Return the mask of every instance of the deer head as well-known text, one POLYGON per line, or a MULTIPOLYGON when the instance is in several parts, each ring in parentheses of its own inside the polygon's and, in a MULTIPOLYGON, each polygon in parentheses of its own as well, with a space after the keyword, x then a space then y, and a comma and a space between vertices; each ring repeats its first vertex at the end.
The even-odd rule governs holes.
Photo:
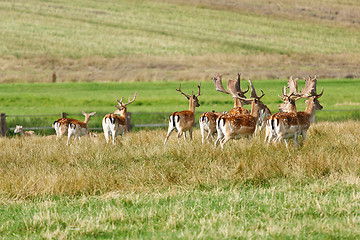
POLYGON ((136 91, 132 100, 131 101, 129 96, 128 101, 127 103, 123 103, 123 101, 124 97, 120 98, 122 99, 120 100, 117 99, 118 105, 116 105, 114 106, 118 109, 113 113, 115 114, 122 115, 120 116, 125 116, 126 114, 127 109, 127 105, 128 105, 135 101, 135 100, 137 96, 137 92, 136 91))
POLYGON ((285 85, 283 89, 282 90, 282 96, 279 95, 279 96, 283 101, 283 103, 279 105, 279 111, 282 112, 294 112, 296 111, 296 107, 295 102, 296 101, 302 98, 302 95, 298 93, 298 82, 297 84, 298 78, 294 79, 293 79, 291 75, 288 81, 288 83, 289 93, 285 93, 287 89, 285 85))
POLYGON ((181 88, 181 84, 179 85, 179 89, 177 89, 175 90, 179 92, 183 95, 189 100, 190 104, 191 106, 191 103, 194 107, 198 107, 200 106, 198 98, 201 94, 200 93, 201 83, 199 83, 198 86, 198 92, 195 96, 193 93, 193 91, 191 95, 185 94, 187 93, 182 92, 181 88))

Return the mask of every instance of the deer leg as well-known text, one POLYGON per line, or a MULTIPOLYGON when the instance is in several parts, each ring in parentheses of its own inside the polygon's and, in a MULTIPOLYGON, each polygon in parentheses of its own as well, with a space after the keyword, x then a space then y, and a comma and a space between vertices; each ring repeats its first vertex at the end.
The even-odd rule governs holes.
POLYGON ((217 140, 215 142, 215 147, 217 147, 217 146, 221 141, 224 137, 224 135, 221 131, 218 130, 217 134, 218 132, 217 140))
POLYGON ((298 135, 294 135, 294 140, 296 149, 298 149, 299 145, 298 135))
POLYGON ((231 138, 230 137, 226 137, 222 139, 220 145, 221 143, 221 148, 223 148, 226 142, 227 143, 231 138))
POLYGON ((303 137, 303 142, 305 142, 306 138, 306 131, 302 131, 301 133, 303 137))
POLYGON ((113 130, 111 132, 112 138, 112 142, 114 146, 116 143, 116 132, 117 131, 113 130))
POLYGON ((205 135, 205 130, 203 126, 200 126, 201 133, 202 137, 202 143, 204 143, 205 135))
POLYGON ((209 130, 208 133, 207 137, 206 138, 207 141, 209 141, 210 137, 213 139, 214 139, 213 135, 214 133, 209 130))
POLYGON ((106 129, 104 132, 104 136, 107 144, 109 141, 109 133, 106 129))
POLYGON ((70 131, 68 131, 68 134, 67 145, 69 145, 71 137, 72 137, 73 133, 70 131))
POLYGON ((173 125, 171 124, 173 123, 169 123, 169 126, 167 135, 164 142, 165 145, 169 137, 174 129, 173 125))
POLYGON ((190 128, 189 133, 190 140, 192 140, 192 128, 191 130, 190 128))

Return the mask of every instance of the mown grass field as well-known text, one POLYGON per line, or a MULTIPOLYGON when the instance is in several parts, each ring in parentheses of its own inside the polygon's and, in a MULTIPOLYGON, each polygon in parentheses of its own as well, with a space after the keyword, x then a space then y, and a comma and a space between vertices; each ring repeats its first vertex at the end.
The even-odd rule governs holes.
MULTIPOLYGON (((7 113, 7 128, 13 128, 19 124, 25 127, 49 126, 64 112, 69 113, 71 118, 82 119, 81 111, 90 112, 96 111, 97 113, 89 123, 90 127, 101 128, 101 122, 104 115, 115 110, 116 99, 132 97, 138 91, 138 96, 135 102, 130 105, 128 110, 133 113, 132 118, 132 124, 148 124, 167 123, 170 112, 188 109, 188 100, 174 89, 179 88, 179 83, 173 82, 160 82, 93 83, 76 83, 48 84, 43 83, 31 84, 0 84, 0 111, 7 113), (28 115, 48 115, 55 114, 51 116, 28 117, 28 115), (15 115, 26 115, 24 117, 15 115)), ((318 79, 318 93, 324 88, 324 94, 320 101, 324 107, 323 111, 316 112, 318 121, 341 121, 349 119, 360 120, 360 96, 353 93, 360 92, 360 81, 356 79, 318 79)), ((224 94, 216 91, 210 75, 208 81, 201 82, 200 107, 196 109, 198 118, 202 112, 215 110, 220 111, 229 111, 233 106, 233 101, 230 95, 224 94)), ((277 95, 281 95, 281 88, 288 83, 284 80, 254 80, 254 84, 259 94, 262 89, 266 94, 263 98, 263 102, 268 105, 272 112, 276 113, 281 100, 277 95)), ((197 90, 198 82, 192 81, 181 82, 183 91, 190 93, 197 90)), ((299 110, 305 110, 304 100, 300 100, 297 104, 299 110)), ((234 78, 235 74, 224 75, 224 83, 229 78, 234 78)), ((54 130, 42 131, 37 131, 47 134, 54 134, 54 130)), ((248 84, 247 80, 242 80, 242 85, 245 90, 248 84)), ((299 79, 299 86, 304 86, 304 81, 299 79)), ((250 106, 245 107, 250 110, 250 106)))
POLYGON ((219 1, 210 0, 204 1, 191 0, 135 1, 60 1, 0 1, 0 27, 2 31, 0 38, 0 61, 1 69, 0 82, 49 82, 54 71, 58 74, 57 81, 111 81, 204 80, 214 72, 247 72, 250 77, 262 79, 284 78, 293 75, 317 74, 323 78, 359 77, 358 67, 360 47, 357 41, 360 37, 359 24, 360 3, 356 1, 283 1, 271 3, 267 1, 219 1))

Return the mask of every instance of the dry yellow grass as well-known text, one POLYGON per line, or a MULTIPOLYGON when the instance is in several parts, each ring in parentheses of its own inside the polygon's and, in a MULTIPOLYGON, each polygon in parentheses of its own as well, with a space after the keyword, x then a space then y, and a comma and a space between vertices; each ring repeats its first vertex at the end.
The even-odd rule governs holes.
POLYGON ((100 194, 117 191, 124 192, 159 190, 173 186, 186 189, 201 185, 208 186, 215 186, 223 181, 228 181, 232 184, 249 181, 260 182, 267 181, 274 178, 287 178, 302 182, 310 179, 331 178, 353 179, 359 177, 360 161, 359 153, 360 149, 360 123, 352 121, 340 123, 333 123, 325 122, 316 124, 311 127, 307 141, 299 150, 290 148, 290 156, 283 145, 264 146, 262 138, 256 137, 250 141, 244 139, 231 141, 224 149, 214 148, 213 144, 201 144, 199 129, 195 131, 195 138, 192 143, 172 136, 165 147, 162 143, 167 132, 163 130, 143 131, 127 134, 123 140, 117 145, 106 145, 102 135, 94 142, 84 139, 79 143, 66 147, 64 138, 59 143, 54 139, 41 137, 25 138, 0 138, 1 151, 0 156, 0 193, 17 198, 54 195, 100 194))
POLYGON ((56 72, 56 82, 83 81, 109 81, 113 82, 136 81, 161 81, 208 80, 214 73, 219 72, 226 74, 233 74, 234 72, 245 71, 247 76, 253 79, 278 79, 287 78, 291 75, 298 76, 306 76, 310 74, 316 74, 322 78, 353 78, 358 76, 358 63, 360 59, 359 54, 333 54, 329 55, 311 54, 305 56, 297 55, 292 56, 271 54, 246 55, 213 54, 202 56, 146 56, 106 58, 96 56, 77 59, 73 59, 62 57, 39 56, 23 58, 7 57, 0 57, 0 63, 2 71, 0 82, 4 83, 21 82, 52 82, 52 74, 56 72))

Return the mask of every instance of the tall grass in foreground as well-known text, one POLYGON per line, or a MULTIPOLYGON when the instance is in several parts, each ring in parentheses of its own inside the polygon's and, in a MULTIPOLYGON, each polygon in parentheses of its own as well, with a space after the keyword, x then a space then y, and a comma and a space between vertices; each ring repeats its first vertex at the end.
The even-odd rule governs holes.
POLYGON ((59 239, 78 238, 155 239, 184 238, 188 239, 251 238, 298 238, 315 239, 344 238, 355 239, 360 236, 359 226, 360 140, 360 122, 349 121, 341 123, 317 123, 310 128, 307 141, 298 151, 290 147, 290 156, 284 146, 264 146, 262 138, 256 137, 250 141, 243 139, 230 142, 222 149, 215 149, 212 143, 201 145, 200 134, 197 130, 193 142, 179 141, 173 135, 166 146, 162 144, 166 131, 160 130, 129 133, 115 146, 105 144, 102 136, 95 142, 83 139, 79 143, 66 147, 64 138, 59 142, 50 137, 18 138, 0 138, 0 236, 7 238, 59 239))
POLYGON ((0 139, 0 146, 2 150, 0 154, 0 193, 17 198, 54 195, 100 194, 117 191, 125 192, 161 190, 173 186, 185 188, 216 186, 224 181, 234 184, 248 182, 265 182, 275 178, 285 178, 302 182, 312 179, 326 178, 333 175, 348 176, 359 176, 360 164, 360 122, 349 121, 342 123, 319 123, 312 126, 308 134, 307 142, 298 150, 291 147, 289 154, 283 145, 276 145, 264 146, 263 138, 255 137, 250 141, 243 139, 229 142, 224 149, 214 148, 213 144, 207 144, 201 145, 200 132, 195 130, 195 139, 191 142, 176 139, 175 134, 171 136, 167 146, 162 145, 165 135, 165 130, 143 131, 128 134, 116 146, 106 145, 102 135, 94 142, 84 139, 67 147, 65 138, 58 142, 53 138, 45 137, 0 139))

